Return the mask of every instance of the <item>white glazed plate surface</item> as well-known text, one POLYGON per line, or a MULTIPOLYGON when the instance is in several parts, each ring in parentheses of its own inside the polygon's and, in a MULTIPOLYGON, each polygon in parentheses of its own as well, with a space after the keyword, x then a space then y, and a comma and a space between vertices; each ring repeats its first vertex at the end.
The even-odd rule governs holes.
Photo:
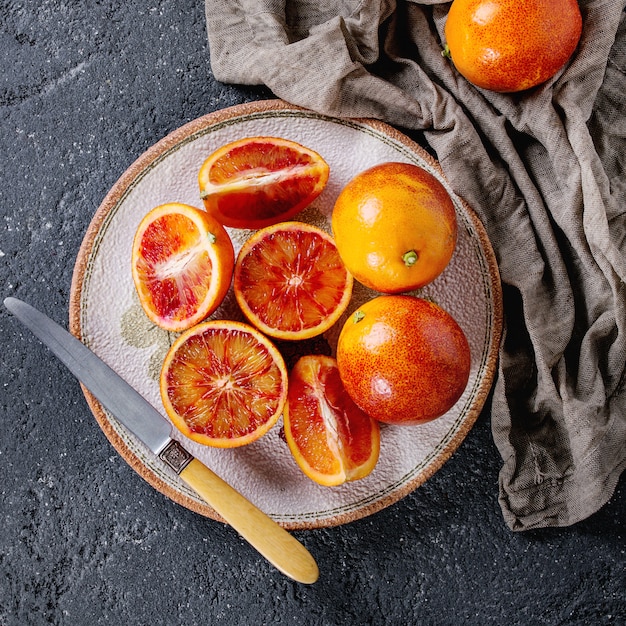
MULTIPOLYGON (((211 152, 226 143, 247 136, 275 136, 294 140, 318 152, 331 165, 328 186, 312 205, 296 218, 330 229, 329 223, 334 201, 345 184, 360 171, 383 161, 400 161, 420 165, 439 178, 449 192, 457 210, 459 237, 454 257, 442 275, 417 294, 434 300, 453 315, 468 336, 472 357, 471 374, 464 395, 446 415, 428 424, 409 427, 381 426, 381 455, 375 470, 364 479, 336 487, 321 487, 302 474, 280 436, 281 422, 254 444, 233 450, 213 449, 196 444, 175 431, 175 435, 193 454, 284 527, 292 529, 313 528, 341 524, 369 515, 399 500, 419 486, 448 460, 472 427, 482 408, 493 381, 501 332, 501 297, 499 277, 493 253, 483 227, 473 212, 450 188, 436 162, 408 137, 377 121, 333 119, 274 100, 237 106, 202 117, 178 129, 153 146, 124 173, 101 204, 88 229, 76 263, 71 294, 70 329, 75 334, 165 415, 159 396, 158 376, 162 361, 175 336, 153 326, 144 315, 135 292, 130 267, 133 236, 142 217, 155 206, 168 202, 181 202, 201 207, 197 181, 198 169, 211 152)), ((107 439, 135 470, 154 487, 183 506, 214 519, 221 518, 88 393, 84 391, 90 406, 107 439)), ((342 319, 325 336, 309 344, 288 346, 287 362, 307 351, 334 351, 336 338, 346 316, 373 293, 356 286, 352 304, 342 319)), ((213 317, 243 320, 231 292, 213 317)), ((237 252, 249 232, 229 229, 237 252)))

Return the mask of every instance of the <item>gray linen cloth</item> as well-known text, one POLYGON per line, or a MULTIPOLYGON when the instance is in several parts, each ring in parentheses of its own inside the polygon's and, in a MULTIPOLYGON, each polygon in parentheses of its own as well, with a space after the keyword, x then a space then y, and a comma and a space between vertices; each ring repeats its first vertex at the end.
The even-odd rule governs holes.
POLYGON ((227 83, 264 84, 286 101, 332 116, 378 118, 400 128, 422 130, 453 188, 480 214, 498 258, 504 293, 505 329, 491 411, 493 437, 502 457, 499 498, 506 523, 514 530, 573 524, 595 512, 611 497, 626 462, 626 95, 626 0, 580 0, 584 23, 581 44, 569 64, 545 85, 521 94, 504 95, 477 89, 467 82, 441 54, 449 2, 389 0, 205 0, 211 65, 216 79, 227 83))

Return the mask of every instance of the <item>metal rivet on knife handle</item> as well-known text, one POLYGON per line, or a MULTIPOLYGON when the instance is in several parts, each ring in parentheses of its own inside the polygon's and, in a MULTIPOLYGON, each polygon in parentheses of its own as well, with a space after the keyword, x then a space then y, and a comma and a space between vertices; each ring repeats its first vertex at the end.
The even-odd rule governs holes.
POLYGON ((171 440, 166 446, 158 455, 166 464, 179 475, 194 457, 176 440, 171 440))

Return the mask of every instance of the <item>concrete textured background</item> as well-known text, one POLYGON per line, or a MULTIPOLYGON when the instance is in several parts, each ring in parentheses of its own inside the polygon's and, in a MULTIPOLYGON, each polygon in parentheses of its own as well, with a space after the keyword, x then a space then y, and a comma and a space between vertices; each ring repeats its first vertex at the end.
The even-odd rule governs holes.
MULTIPOLYGON (((151 488, 117 455, 98 427, 74 378, 3 309, 0 367, 0 625, 47 624, 551 624, 626 624, 626 585, 624 527, 626 500, 623 479, 608 506, 575 527, 513 534, 504 526, 497 501, 498 452, 492 442, 487 409, 457 452, 432 479, 402 501, 373 516, 341 527, 295 533, 317 558, 322 576, 314 586, 303 586, 282 577, 229 528, 188 511, 151 488)), ((266 89, 219 84, 211 75, 202 0, 120 1, 0 1, 0 173, 0 270, 4 297, 12 294, 30 302, 67 326, 70 281, 77 251, 92 215, 113 183, 144 150, 174 129, 199 116, 233 104, 272 97, 266 89)))

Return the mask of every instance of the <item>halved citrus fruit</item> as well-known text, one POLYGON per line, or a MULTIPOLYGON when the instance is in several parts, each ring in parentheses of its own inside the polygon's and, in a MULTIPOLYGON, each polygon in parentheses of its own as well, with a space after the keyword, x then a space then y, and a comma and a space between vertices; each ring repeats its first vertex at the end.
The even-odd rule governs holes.
POLYGON ((153 323, 169 331, 179 332, 191 327, 211 314, 222 302, 230 286, 234 263, 234 249, 229 235, 221 224, 201 210, 185 204, 169 203, 154 208, 142 220, 135 234, 132 251, 132 275, 141 304, 146 314, 153 323))
POLYGON ((329 176, 329 166, 318 153, 293 141, 274 137, 251 137, 235 141, 218 149, 205 160, 198 174, 200 192, 206 211, 227 227, 256 229, 290 219, 312 202, 323 191, 329 176))
POLYGON ((289 377, 288 399, 283 412, 285 437, 296 462, 305 474, 317 483, 327 486, 334 486, 365 477, 373 470, 378 460, 380 449, 380 428, 377 422, 365 414, 353 401, 343 387, 335 358, 319 355, 307 355, 299 359, 289 377))
POLYGON ((279 339, 298 340, 310 338, 325 332, 338 320, 348 305, 352 293, 353 279, 342 262, 332 237, 320 228, 302 222, 283 222, 257 231, 243 245, 236 259, 234 274, 234 292, 242 312, 251 323, 266 334, 279 339))
POLYGON ((277 421, 281 414, 286 400, 288 377, 284 361, 276 347, 256 329, 244 323, 224 320, 211 320, 197 325, 179 336, 166 355, 160 375, 160 389, 163 405, 173 424, 187 437, 199 443, 220 448, 231 448, 249 444, 264 435, 277 421))

